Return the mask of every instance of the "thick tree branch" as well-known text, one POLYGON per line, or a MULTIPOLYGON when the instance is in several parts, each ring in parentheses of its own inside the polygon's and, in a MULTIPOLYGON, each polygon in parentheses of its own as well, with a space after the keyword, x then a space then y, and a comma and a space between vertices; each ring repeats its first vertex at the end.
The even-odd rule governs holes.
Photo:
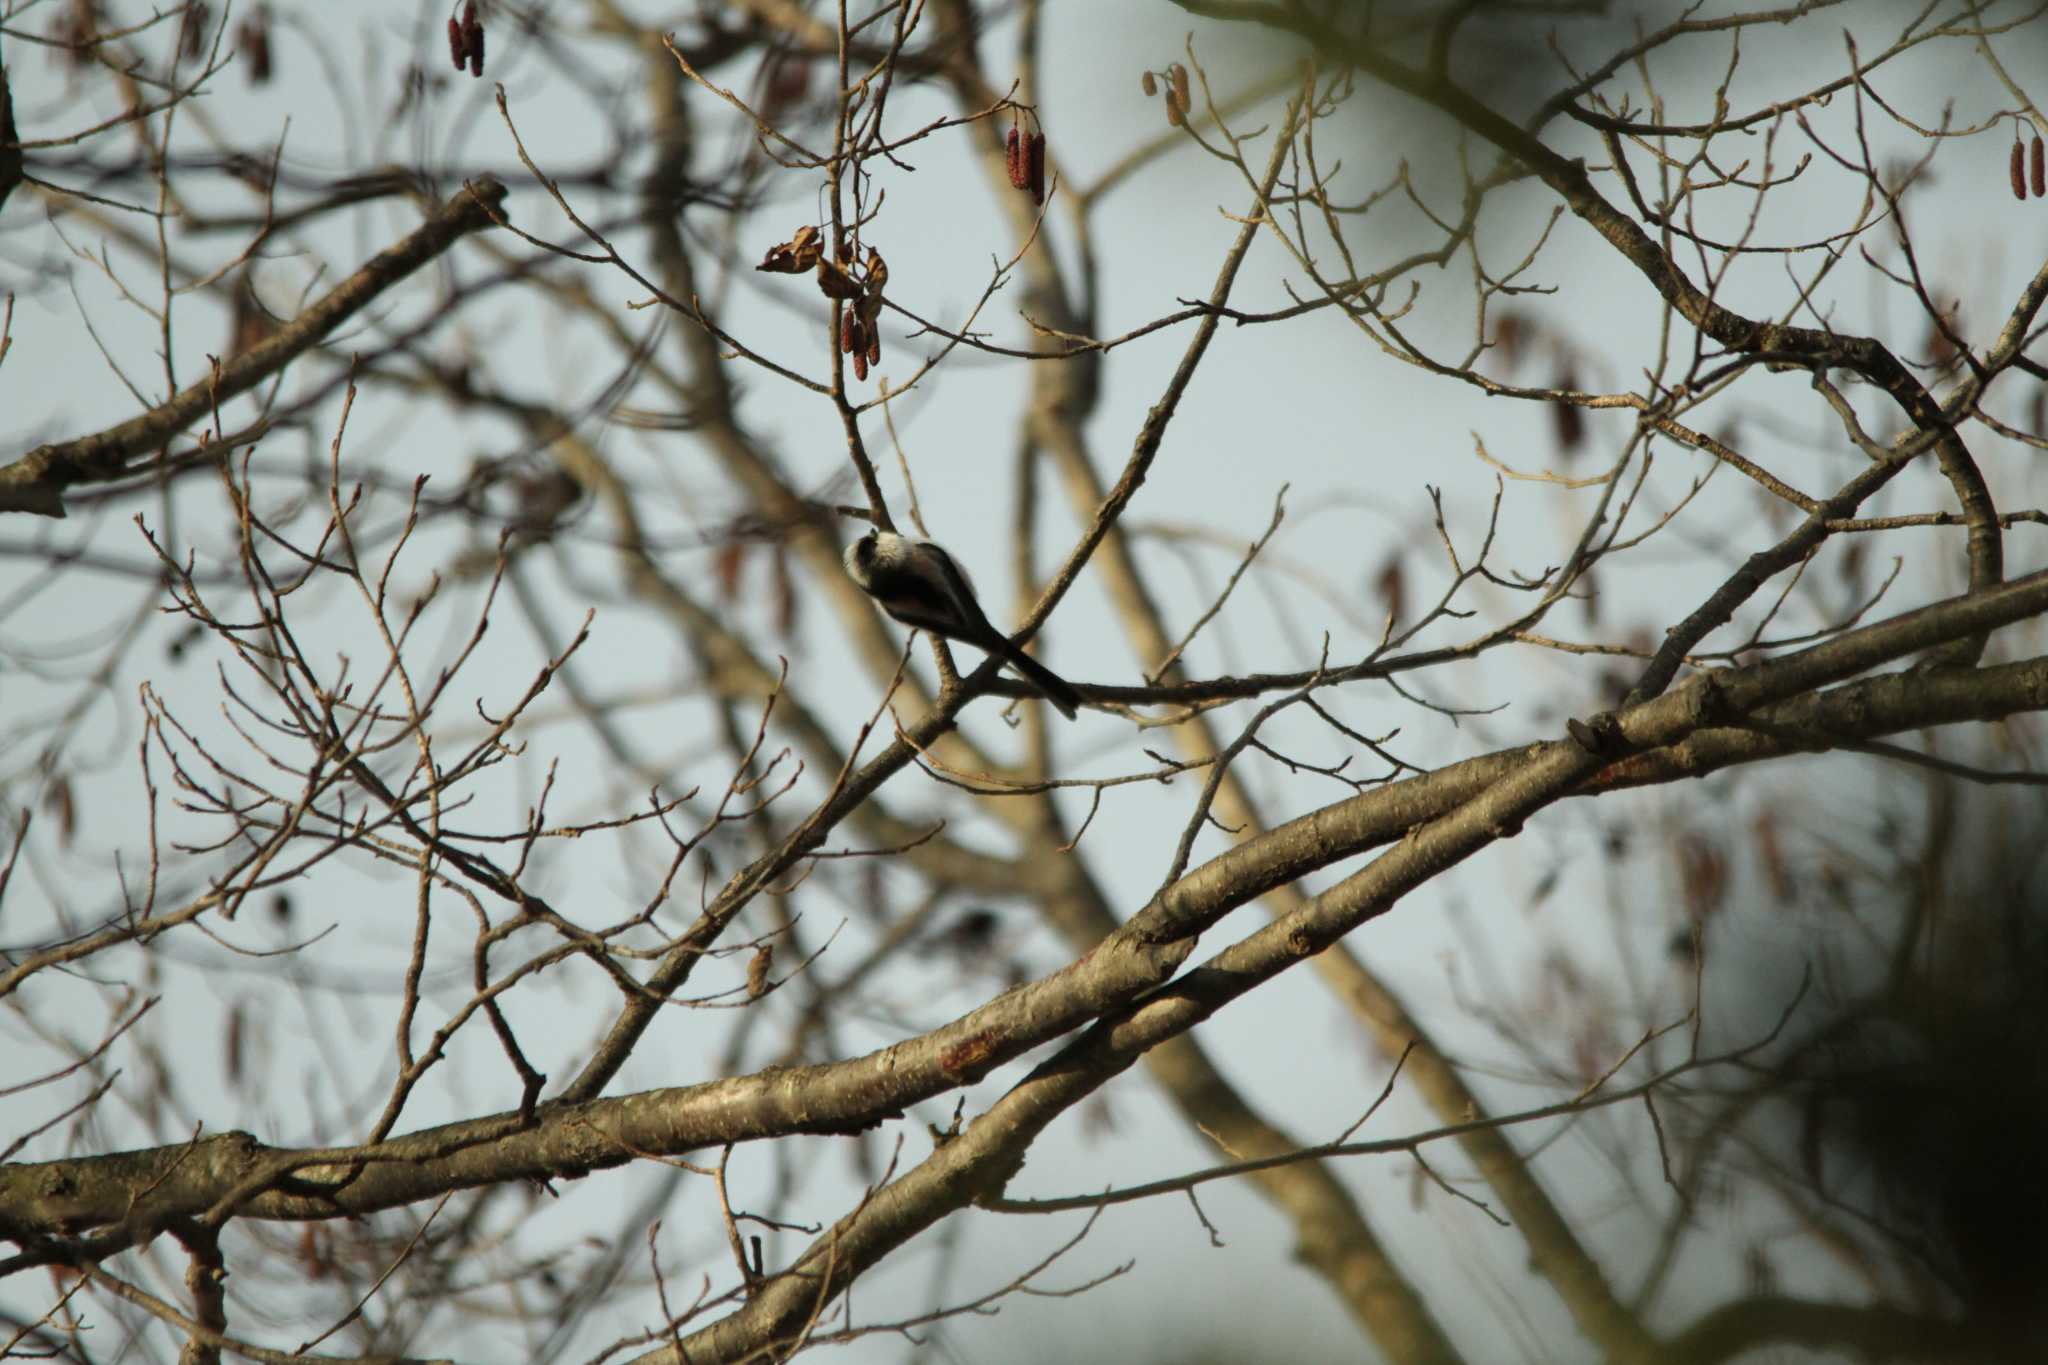
POLYGON ((465 186, 417 230, 376 256, 288 324, 221 365, 216 374, 173 395, 153 409, 103 431, 64 442, 40 446, 0 470, 0 512, 21 511, 52 517, 65 516, 61 493, 74 484, 109 481, 135 472, 131 459, 165 443, 188 426, 277 373, 392 286, 442 254, 464 235, 493 226, 502 215, 505 186, 486 176, 465 186))
MULTIPOLYGON (((1791 751, 1781 733, 1862 739, 1931 725, 2048 709, 2048 658, 1966 672, 1894 673, 1817 694, 1801 695, 1865 668, 2048 609, 2048 571, 1862 629, 1787 658, 1713 675, 1617 715, 1601 728, 1620 755, 1607 759, 1568 739, 1498 752, 1316 812, 1198 867, 1087 956, 927 1034, 859 1058, 593 1102, 542 1106, 531 1126, 508 1114, 430 1129, 363 1149, 276 1150, 243 1133, 103 1157, 0 1166, 0 1236, 34 1243, 95 1228, 115 1229, 77 1251, 100 1256, 159 1232, 174 1218, 318 1219, 366 1213, 477 1185, 524 1178, 572 1177, 633 1159, 791 1133, 853 1132, 901 1114, 903 1107, 975 1079, 1023 1052, 1148 996, 1185 959, 1201 929, 1271 886, 1421 829, 1398 850, 1230 949, 1129 1017, 1171 1023, 1139 1031, 1147 1047, 1177 1035, 1252 986, 1387 909, 1409 888, 1501 836, 1557 797, 1666 781, 1791 751)), ((1119 1071, 1138 1057, 1121 1025, 1101 1035, 1119 1071)), ((59 1261, 78 1252, 40 1245, 16 1260, 59 1261)))

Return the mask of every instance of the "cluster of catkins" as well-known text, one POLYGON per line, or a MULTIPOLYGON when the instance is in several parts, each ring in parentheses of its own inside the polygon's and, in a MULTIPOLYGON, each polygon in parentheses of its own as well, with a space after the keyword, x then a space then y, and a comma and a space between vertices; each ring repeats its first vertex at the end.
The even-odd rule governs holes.
POLYGON ((1041 130, 1026 134, 1014 126, 1008 133, 1006 142, 1008 179, 1014 188, 1030 193, 1037 204, 1044 204, 1046 183, 1045 160, 1046 137, 1041 130))
POLYGON ((482 77, 485 57, 485 38, 476 0, 466 0, 460 21, 451 16, 447 22, 447 29, 451 61, 457 71, 468 68, 474 77, 482 77))
MULTIPOLYGON (((1189 74, 1186 67, 1179 63, 1171 63, 1165 71, 1166 111, 1169 126, 1183 126, 1191 109, 1191 88, 1189 74)), ((1146 97, 1153 97, 1159 92, 1160 84, 1156 73, 1148 70, 1141 75, 1141 88, 1146 97)))

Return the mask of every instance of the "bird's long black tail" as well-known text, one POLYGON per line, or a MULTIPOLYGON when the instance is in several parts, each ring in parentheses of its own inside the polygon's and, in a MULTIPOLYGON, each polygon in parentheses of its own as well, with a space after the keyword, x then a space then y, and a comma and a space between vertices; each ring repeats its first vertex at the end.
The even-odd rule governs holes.
POLYGON ((1003 651, 1002 657, 1011 667, 1041 691, 1049 702, 1069 720, 1075 719, 1083 699, 1074 687, 1050 669, 1020 649, 1012 646, 1003 651))

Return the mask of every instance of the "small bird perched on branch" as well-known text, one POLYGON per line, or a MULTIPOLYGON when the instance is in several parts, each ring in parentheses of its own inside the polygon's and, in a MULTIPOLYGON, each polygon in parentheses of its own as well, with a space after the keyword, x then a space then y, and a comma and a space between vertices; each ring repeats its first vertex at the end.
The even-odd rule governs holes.
POLYGON ((966 574, 946 551, 930 541, 915 541, 890 531, 871 530, 847 548, 843 559, 850 577, 894 619, 905 625, 973 646, 1001 660, 1037 688, 1067 719, 1074 719, 1083 699, 1073 686, 1011 642, 988 621, 966 574))

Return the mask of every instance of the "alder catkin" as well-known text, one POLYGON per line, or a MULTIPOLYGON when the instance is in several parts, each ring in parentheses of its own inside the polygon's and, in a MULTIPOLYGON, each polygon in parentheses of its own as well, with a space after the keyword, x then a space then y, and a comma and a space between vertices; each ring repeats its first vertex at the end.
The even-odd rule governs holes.
POLYGON ((1157 82, 1153 71, 1147 70, 1141 75, 1141 88, 1144 95, 1151 98, 1157 94, 1157 82))
POLYGON ((2010 159, 2010 171, 2012 190, 2017 199, 2024 200, 2027 196, 2027 184, 2024 160, 2024 148, 2017 139, 2012 145, 2010 159))
POLYGON ((1027 140, 1027 184, 1035 203, 1043 205, 1045 198, 1045 162, 1046 136, 1041 132, 1034 132, 1027 140))
POLYGON ((1024 159, 1022 139, 1019 129, 1014 126, 1009 132, 1006 139, 1006 168, 1009 180, 1013 188, 1022 189, 1026 187, 1024 159))
POLYGON ((248 84, 254 87, 268 84, 273 75, 272 54, 266 12, 259 8, 252 17, 244 21, 237 30, 238 52, 246 60, 248 84))
POLYGON ((210 18, 210 6, 202 0, 193 0, 188 6, 181 26, 180 41, 181 53, 188 58, 196 58, 205 54, 207 43, 206 32, 210 18))
MULTIPOLYGON (((1556 401, 1551 404, 1556 440, 1561 455, 1567 457, 1576 453, 1585 439, 1585 417, 1579 406, 1567 401, 1556 401)), ((1555 390, 1566 393, 1577 391, 1578 385, 1575 370, 1566 369, 1553 386, 1555 390)))
POLYGON ((1190 82, 1186 68, 1177 62, 1169 66, 1167 74, 1168 80, 1165 102, 1169 126, 1184 126, 1191 108, 1190 82))
POLYGON ((2048 160, 2048 149, 2044 149, 2044 141, 2041 135, 2037 133, 2032 142, 2031 153, 2032 190, 2035 197, 2048 196, 2048 164, 2043 163, 2048 160))

